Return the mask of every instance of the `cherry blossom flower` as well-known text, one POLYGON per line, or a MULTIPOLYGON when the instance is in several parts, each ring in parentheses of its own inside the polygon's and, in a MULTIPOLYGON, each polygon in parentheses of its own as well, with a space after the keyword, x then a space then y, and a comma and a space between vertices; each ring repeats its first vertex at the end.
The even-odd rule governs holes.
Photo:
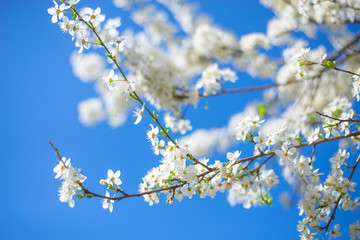
POLYGON ((133 123, 136 125, 141 121, 143 113, 145 106, 145 104, 143 104, 141 109, 140 110, 137 106, 136 108, 133 115, 135 117, 137 117, 135 122, 133 123))
POLYGON ((81 32, 77 35, 77 39, 75 43, 75 46, 80 48, 78 52, 78 53, 82 53, 84 48, 87 49, 89 49, 90 45, 87 33, 81 32))
POLYGON ((351 210, 351 211, 355 209, 360 206, 359 197, 357 198, 353 201, 351 200, 347 200, 343 203, 342 208, 345 210, 343 211, 351 210))
POLYGON ((83 14, 87 14, 83 16, 83 20, 91 22, 94 26, 98 26, 97 25, 105 20, 105 16, 100 14, 101 12, 101 11, 100 7, 99 7, 94 10, 93 10, 90 8, 86 8, 83 10, 83 14))
POLYGON ((62 174, 65 169, 71 166, 70 159, 70 158, 66 160, 65 156, 64 158, 63 156, 62 161, 59 161, 59 164, 53 169, 54 173, 56 173, 55 179, 59 178, 62 174))
POLYGON ((157 136, 159 132, 159 128, 157 127, 153 128, 155 127, 151 124, 150 123, 151 128, 152 129, 147 132, 148 139, 151 141, 152 146, 155 146, 158 142, 159 141, 157 136))
POLYGON ((296 155, 296 149, 294 148, 289 147, 285 145, 282 145, 281 149, 275 150, 275 154, 280 157, 280 164, 285 164, 283 163, 288 162, 292 160, 296 155))
POLYGON ((106 181, 105 179, 100 180, 100 184, 105 185, 110 185, 108 184, 112 185, 114 183, 117 185, 121 185, 122 183, 122 182, 119 177, 120 177, 120 170, 119 170, 115 173, 110 169, 108 169, 107 173, 107 177, 106 181))
POLYGON ((350 227, 350 230, 351 240, 355 239, 356 237, 360 239, 360 221, 358 220, 356 220, 356 225, 355 223, 350 225, 349 229, 350 227))
POLYGON ((342 235, 339 231, 340 230, 340 226, 341 225, 338 224, 334 225, 333 230, 332 230, 329 232, 332 238, 336 238, 342 235))
POLYGON ((103 80, 106 84, 110 91, 111 89, 111 91, 117 88, 113 85, 114 81, 119 81, 119 76, 115 74, 113 69, 111 69, 108 74, 109 75, 107 75, 102 78, 103 80))
MULTIPOLYGON (((106 209, 108 208, 111 213, 113 210, 113 206, 114 200, 108 199, 109 198, 104 198, 103 203, 102 201, 102 206, 105 210, 106 209)), ((110 197, 110 195, 108 191, 107 190, 105 196, 108 197, 110 197)))
POLYGON ((234 152, 228 152, 227 155, 227 159, 230 161, 231 165, 235 163, 235 162, 240 156, 241 152, 239 152, 238 150, 234 152))
POLYGON ((319 133, 320 129, 319 127, 315 129, 312 133, 307 139, 309 145, 311 144, 318 139, 319 139, 319 133))
POLYGON ((65 4, 64 3, 59 6, 58 5, 55 1, 53 1, 55 5, 55 6, 50 8, 47 10, 50 15, 52 15, 52 23, 55 23, 59 20, 57 19, 61 20, 63 18, 64 14, 63 12, 64 10, 69 8, 69 6, 65 6, 65 4))
POLYGON ((159 155, 161 153, 163 155, 165 155, 165 150, 162 148, 165 146, 165 142, 164 140, 160 140, 154 147, 154 153, 155 155, 159 155))

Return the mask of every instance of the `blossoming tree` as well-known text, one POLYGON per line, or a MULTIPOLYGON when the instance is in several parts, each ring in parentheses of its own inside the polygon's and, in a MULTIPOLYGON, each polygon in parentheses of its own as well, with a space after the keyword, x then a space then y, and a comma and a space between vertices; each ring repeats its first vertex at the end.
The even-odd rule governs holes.
MULTIPOLYGON (((106 179, 99 180, 105 193, 94 192, 85 183, 86 177, 65 158, 50 141, 60 162, 53 170, 62 182, 59 201, 68 203, 71 208, 75 205, 75 196, 80 199, 97 197, 103 199, 102 206, 112 212, 117 201, 142 195, 150 205, 159 203, 162 198, 168 204, 198 195, 203 199, 227 191, 230 204, 241 204, 246 208, 272 204, 271 189, 279 183, 279 173, 299 194, 298 209, 302 218, 297 227, 301 239, 318 239, 324 235, 336 238, 342 235, 335 217, 338 211, 354 211, 360 207, 359 197, 356 197, 356 181, 353 177, 360 160, 359 150, 360 146, 359 115, 355 112, 360 96, 360 34, 351 30, 351 26, 360 22, 360 1, 330 0, 261 0, 263 4, 274 11, 275 16, 268 24, 266 33, 252 33, 239 37, 212 24, 210 19, 198 13, 193 5, 184 0, 113 0, 115 6, 132 11, 132 18, 142 29, 138 31, 120 30, 121 18, 106 18, 100 7, 93 9, 83 6, 81 0, 60 0, 47 10, 53 23, 57 23, 62 31, 70 34, 79 52, 70 57, 75 75, 85 82, 93 82, 99 97, 86 100, 79 104, 80 121, 85 125, 90 126, 107 119, 110 125, 116 127, 123 124, 130 108, 134 108, 133 113, 135 125, 143 124, 145 116, 151 128, 146 135, 157 158, 160 162, 158 166, 149 170, 143 178, 137 193, 129 193, 122 185, 119 171, 108 170, 106 179), (197 129, 193 131, 187 110, 210 97, 229 94, 238 94, 252 91, 264 91, 264 97, 257 102, 249 101, 245 111, 232 115, 227 126, 211 130, 197 129), (338 141, 338 149, 331 149, 333 157, 328 160, 331 170, 329 174, 318 168, 314 161, 317 156, 317 146, 338 141), (218 146, 224 151, 238 143, 254 146, 253 155, 243 157, 240 144, 237 151, 227 152, 221 161, 206 158, 209 152, 218 146), (271 84, 247 87, 239 87, 237 74, 241 70, 255 78, 271 79, 271 84), (319 29, 326 32, 330 37, 331 50, 327 51, 324 45, 313 47, 305 41, 312 38, 319 29), (270 161, 276 159, 282 170, 276 173, 270 161), (274 49, 281 50, 279 58, 269 52, 274 49), (174 138, 175 132, 184 136, 179 139, 174 138)), ((351 239, 360 238, 360 222, 358 221, 341 229, 349 228, 351 239)))

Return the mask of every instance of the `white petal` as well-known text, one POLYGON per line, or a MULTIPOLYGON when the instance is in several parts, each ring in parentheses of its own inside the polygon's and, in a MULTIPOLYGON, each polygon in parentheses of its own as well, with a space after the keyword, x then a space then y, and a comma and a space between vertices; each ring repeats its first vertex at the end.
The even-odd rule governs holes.
POLYGON ((52 23, 56 23, 57 21, 57 15, 55 15, 57 14, 53 15, 52 19, 52 23))
POLYGON ((101 15, 98 15, 100 16, 96 16, 98 17, 96 18, 98 22, 103 22, 105 20, 105 16, 101 15))
POLYGON ((85 14, 93 15, 91 14, 93 14, 93 10, 91 9, 92 8, 86 7, 83 12, 85 14))
POLYGON ((112 178, 114 176, 114 172, 110 169, 109 168, 107 172, 108 178, 112 178))
POLYGON ((101 11, 100 7, 99 7, 94 11, 95 15, 99 15, 101 11))
POLYGON ((65 4, 64 3, 59 6, 59 10, 62 11, 65 9, 65 4))
POLYGON ((115 184, 117 185, 121 185, 122 183, 122 181, 118 178, 117 177, 114 181, 115 184))
POLYGON ((140 115, 139 115, 134 123, 136 125, 142 120, 142 116, 140 115))
POLYGON ((72 208, 73 208, 75 203, 73 199, 69 199, 68 202, 69 206, 72 208))
POLYGON ((53 7, 52 7, 47 10, 50 15, 54 15, 56 11, 57 10, 53 7))

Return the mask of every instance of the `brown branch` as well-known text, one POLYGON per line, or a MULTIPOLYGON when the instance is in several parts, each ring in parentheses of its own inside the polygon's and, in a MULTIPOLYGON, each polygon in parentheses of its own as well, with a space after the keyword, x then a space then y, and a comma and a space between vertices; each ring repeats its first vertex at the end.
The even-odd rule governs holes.
POLYGON ((360 40, 360 34, 356 36, 353 40, 349 42, 345 45, 343 45, 342 44, 337 41, 340 45, 342 45, 342 47, 342 48, 332 54, 331 55, 327 60, 332 61, 336 60, 337 56, 338 57, 348 49, 350 49, 350 46, 354 45, 356 43, 360 40))
MULTIPOLYGON (((299 148, 321 144, 327 142, 338 140, 355 136, 359 136, 360 135, 360 131, 354 131, 354 132, 347 134, 349 135, 344 135, 327 138, 322 139, 317 141, 315 141, 310 144, 309 144, 306 142, 291 146, 291 148, 299 148)), ((274 153, 274 151, 267 151, 267 152, 249 157, 237 160, 236 163, 240 163, 250 161, 261 157, 270 155, 274 153)))
POLYGON ((170 190, 174 190, 177 188, 181 187, 187 183, 188 182, 179 183, 181 184, 173 185, 168 187, 152 190, 134 194, 129 194, 119 197, 108 197, 104 195, 97 194, 93 192, 90 191, 81 184, 83 183, 77 182, 82 189, 86 194, 89 194, 96 197, 104 198, 112 200, 120 201, 120 200, 133 197, 137 197, 145 195, 151 195, 149 194, 165 191, 170 190))
POLYGON ((319 112, 316 112, 317 114, 323 117, 324 117, 334 120, 341 122, 339 123, 344 122, 360 122, 360 120, 356 119, 340 119, 333 117, 327 115, 319 112))
MULTIPOLYGON (((332 69, 345 73, 352 75, 355 75, 360 77, 360 74, 355 73, 347 70, 336 68, 338 67, 334 67, 329 69, 332 69)), ((326 67, 326 65, 322 64, 321 65, 326 67)))
POLYGON ((313 157, 315 153, 316 144, 315 146, 314 144, 313 147, 311 155, 310 160, 313 161, 313 157))
POLYGON ((259 91, 267 89, 276 88, 276 87, 285 86, 291 84, 298 83, 302 83, 299 81, 289 81, 289 82, 282 84, 269 84, 261 86, 252 87, 240 88, 235 89, 223 90, 219 92, 205 96, 204 94, 200 94, 200 97, 206 97, 217 96, 225 94, 229 94, 246 92, 259 91))
POLYGON ((273 157, 275 156, 275 153, 272 154, 265 160, 255 169, 254 169, 250 172, 255 172, 256 171, 259 175, 259 171, 262 166, 273 157))
MULTIPOLYGON (((226 90, 224 89, 218 92, 209 95, 199 94, 199 97, 207 98, 208 97, 217 96, 226 94, 230 94, 248 92, 259 91, 274 88, 295 84, 303 83, 302 81, 294 80, 284 83, 280 83, 268 84, 260 86, 247 87, 243 88, 238 88, 226 90)), ((186 95, 174 95, 175 98, 184 99, 188 98, 188 96, 186 95)), ((185 94, 187 93, 186 91, 185 94)))
POLYGON ((67 167, 60 154, 58 150, 55 146, 51 141, 52 140, 48 140, 50 144, 53 148, 55 151, 57 158, 62 162, 65 167, 67 167))
MULTIPOLYGON (((141 196, 164 191, 170 190, 174 190, 185 185, 187 182, 185 181, 181 183, 167 187, 157 189, 143 192, 134 194, 127 194, 123 196, 119 197, 107 197, 107 196, 95 193, 87 189, 81 182, 77 182, 84 192, 93 196, 113 200, 117 200, 117 201, 128 198, 141 196)), ((328 142, 360 135, 360 131, 356 131, 346 135, 341 136, 333 137, 316 141, 311 144, 304 143, 291 147, 295 148, 299 148, 323 143, 328 142)), ((251 161, 264 156, 270 156, 263 162, 267 161, 275 155, 273 151, 269 151, 268 153, 264 153, 241 159, 237 160, 236 164, 244 162, 251 161)), ((197 178, 206 176, 208 174, 219 170, 213 168, 203 173, 196 176, 199 177, 197 178)), ((57 154, 57 158, 61 159, 61 157, 55 146, 49 141, 52 146, 57 154)), ((357 161, 349 178, 350 181, 358 162, 359 161, 357 161)))
POLYGON ((338 44, 342 46, 342 48, 335 54, 330 57, 329 58, 328 60, 332 61, 334 60, 343 53, 347 50, 351 51, 357 54, 360 54, 360 52, 357 50, 350 47, 356 43, 360 40, 360 34, 357 36, 351 41, 345 45, 340 42, 335 38, 334 39, 338 44))
MULTIPOLYGON (((330 67, 326 65, 323 63, 319 64, 324 67, 326 68, 324 70, 320 72, 322 74, 325 70, 330 69, 345 73, 352 75, 359 76, 360 78, 360 74, 356 73, 343 69, 338 68, 334 66, 332 67, 330 67)), ((305 66, 318 65, 319 63, 308 61, 307 61, 303 63, 304 65, 305 66)), ((317 76, 319 76, 318 74, 317 76)))

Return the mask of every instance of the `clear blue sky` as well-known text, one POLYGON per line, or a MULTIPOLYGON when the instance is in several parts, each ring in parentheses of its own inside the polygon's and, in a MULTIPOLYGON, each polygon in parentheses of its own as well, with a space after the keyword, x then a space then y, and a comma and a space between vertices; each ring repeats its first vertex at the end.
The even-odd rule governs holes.
MULTIPOLYGON (((226 194, 218 194, 215 199, 208 198, 202 199, 196 197, 191 200, 186 199, 179 204, 176 200, 172 206, 163 203, 150 207, 141 198, 124 200, 115 204, 113 214, 101 208, 100 199, 77 200, 73 210, 58 200, 57 190, 61 182, 54 179, 53 168, 57 162, 54 152, 48 143, 49 138, 56 144, 63 156, 72 158, 73 165, 82 168, 82 172, 87 176, 86 185, 102 193, 106 190, 98 184, 98 180, 105 177, 107 169, 120 169, 124 188, 131 192, 136 192, 141 179, 150 168, 157 165, 158 158, 152 154, 148 143, 145 139, 145 132, 149 122, 143 121, 137 128, 133 124, 133 119, 128 120, 126 125, 114 130, 104 123, 92 128, 83 127, 78 120, 77 105, 80 101, 96 95, 91 84, 84 84, 73 76, 68 57, 75 49, 69 36, 60 32, 59 27, 51 23, 51 19, 46 10, 54 4, 49 0, 1 1, 0 16, 1 27, 0 36, 0 64, 1 82, 0 106, 1 111, 0 126, 0 158, 1 162, 0 175, 0 239, 5 240, 42 239, 168 239, 258 239, 278 240, 298 239, 296 225, 300 219, 296 207, 289 210, 284 210, 277 199, 278 195, 286 187, 283 183, 272 192, 275 198, 274 206, 244 210, 242 206, 230 207, 226 200, 226 194)), ((265 31, 267 22, 272 16, 271 12, 259 5, 257 1, 237 0, 225 0, 221 1, 199 0, 201 11, 211 14, 219 25, 232 30, 238 35, 256 31, 265 31)), ((201 121, 208 127, 225 125, 231 113, 241 111, 247 99, 259 97, 261 93, 256 93, 210 99, 210 110, 197 112, 191 111, 189 116, 195 121, 201 121), (239 104, 229 104, 230 100, 239 104)), ((127 15, 114 8, 110 0, 88 0, 90 6, 101 6, 103 12, 110 16, 123 15, 123 27, 130 25, 127 15)), ((243 78, 238 84, 250 85, 250 78, 243 78)), ((340 213, 336 219, 339 223, 348 221, 340 213)), ((216 154, 211 159, 223 159, 223 155, 216 154)), ((195 122, 194 127, 202 126, 195 122)), ((349 215, 355 217, 359 212, 349 215)), ((87 0, 82 0, 82 4, 86 4, 87 0)))

